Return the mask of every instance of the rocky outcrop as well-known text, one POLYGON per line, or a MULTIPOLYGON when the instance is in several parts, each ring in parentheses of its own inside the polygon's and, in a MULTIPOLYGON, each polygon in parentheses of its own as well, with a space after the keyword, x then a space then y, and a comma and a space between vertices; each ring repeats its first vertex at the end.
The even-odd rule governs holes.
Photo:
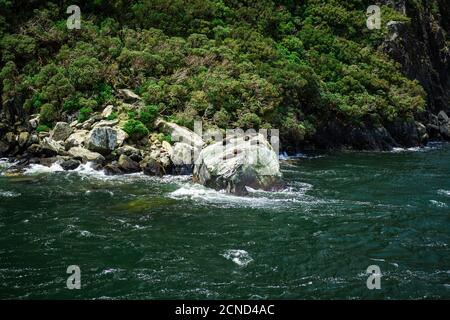
POLYGON ((247 194, 247 186, 255 189, 272 190, 282 187, 278 156, 263 135, 257 134, 258 135, 248 136, 238 135, 210 145, 201 151, 199 158, 194 167, 193 177, 193 181, 218 190, 224 189, 228 192, 240 195, 247 194))
POLYGON ((394 7, 401 13, 411 18, 411 23, 404 23, 396 21, 387 22, 388 32, 385 40, 380 49, 387 54, 401 65, 404 73, 411 79, 417 79, 427 92, 427 108, 431 113, 436 113, 440 110, 450 111, 450 50, 448 44, 449 21, 450 7, 448 0, 422 1, 400 1, 387 0, 383 2, 394 7))
POLYGON ((434 135, 439 136, 444 139, 450 141, 450 119, 448 115, 443 111, 440 111, 437 116, 433 115, 430 118, 430 122, 428 125, 428 127, 434 135))

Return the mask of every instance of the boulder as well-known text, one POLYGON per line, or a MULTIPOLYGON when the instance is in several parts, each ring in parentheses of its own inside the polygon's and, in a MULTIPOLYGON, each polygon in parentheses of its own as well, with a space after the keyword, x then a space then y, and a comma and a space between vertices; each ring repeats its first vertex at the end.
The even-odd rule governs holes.
POLYGON ((166 134, 171 136, 172 141, 177 142, 182 142, 190 145, 196 148, 201 149, 203 146, 203 139, 199 135, 192 131, 184 127, 178 125, 174 123, 167 122, 161 119, 156 120, 156 125, 160 130, 160 131, 166 134))
POLYGON ((82 146, 89 132, 90 131, 84 130, 77 130, 68 137, 65 142, 65 146, 66 150, 71 149, 69 148, 75 147, 82 146))
POLYGON ((18 142, 20 147, 23 147, 27 146, 30 140, 30 134, 27 132, 21 132, 18 137, 18 142))
POLYGON ((117 134, 116 130, 109 127, 97 127, 92 129, 87 136, 85 141, 85 145, 89 150, 105 154, 109 153, 117 147, 117 134))
POLYGON ((141 98, 136 94, 130 90, 128 89, 119 89, 118 92, 120 97, 125 101, 132 102, 141 100, 141 98))
POLYGON ((71 134, 73 130, 68 123, 64 122, 57 122, 54 128, 53 129, 50 133, 50 138, 56 141, 65 141, 71 134))
POLYGON ((442 122, 446 123, 450 121, 448 116, 444 111, 440 111, 438 114, 438 121, 442 123, 442 122))
POLYGON ((128 173, 132 173, 141 171, 141 168, 139 164, 131 159, 127 156, 123 154, 119 157, 118 164, 119 168, 124 172, 128 173))
POLYGON ((155 176, 161 176, 165 173, 164 169, 158 161, 148 156, 147 156, 139 163, 141 168, 146 175, 155 176))
POLYGON ((74 170, 79 167, 79 166, 81 163, 80 161, 73 159, 68 159, 70 160, 66 160, 60 163, 61 167, 65 170, 74 170))
POLYGON ((48 137, 44 137, 41 143, 41 149, 51 151, 57 154, 63 154, 65 150, 65 149, 62 145, 62 144, 48 137))
POLYGON ((117 163, 113 164, 113 163, 107 165, 103 168, 106 175, 118 175, 123 173, 119 167, 118 168, 117 163))
POLYGON ((191 174, 194 166, 194 161, 197 159, 194 159, 194 152, 195 148, 191 145, 184 143, 180 142, 175 144, 172 151, 171 158, 174 168, 173 167, 174 174, 179 174, 183 175, 187 174, 191 174))
POLYGON ((86 162, 86 161, 90 161, 99 163, 104 161, 105 159, 102 155, 96 152, 93 152, 87 149, 80 147, 71 147, 68 152, 71 157, 75 158, 80 159, 86 162))
POLYGON ((127 145, 126 146, 120 147, 117 149, 116 149, 115 153, 120 156, 123 155, 125 155, 129 157, 134 161, 136 161, 138 162, 142 160, 141 151, 138 149, 134 147, 127 145))
POLYGON ((117 119, 113 119, 115 120, 102 120, 98 122, 93 125, 93 128, 100 127, 112 127, 118 124, 119 120, 117 119))
POLYGON ((102 117, 105 118, 109 117, 112 114, 114 110, 114 106, 113 105, 109 105, 105 107, 101 114, 102 117))
POLYGON ((172 155, 173 151, 173 148, 170 143, 166 141, 162 141, 161 145, 164 150, 170 155, 172 155))
POLYGON ((3 141, 0 141, 0 157, 5 156, 7 153, 9 149, 9 144, 3 141))
POLYGON ((129 136, 125 131, 119 128, 115 127, 115 129, 117 133, 117 146, 122 146, 124 142, 129 136))
POLYGON ((244 195, 248 193, 246 187, 250 187, 254 189, 273 190, 279 189, 283 186, 278 157, 274 150, 262 134, 255 134, 250 136, 238 135, 230 137, 223 141, 212 144, 202 150, 194 166, 193 181, 218 190, 225 190, 230 193, 244 195))

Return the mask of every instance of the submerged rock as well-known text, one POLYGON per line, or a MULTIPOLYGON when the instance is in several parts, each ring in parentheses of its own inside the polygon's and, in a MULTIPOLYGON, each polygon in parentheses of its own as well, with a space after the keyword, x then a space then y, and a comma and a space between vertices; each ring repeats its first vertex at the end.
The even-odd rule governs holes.
POLYGON ((193 177, 193 181, 218 190, 224 189, 228 192, 241 195, 247 193, 246 186, 255 189, 272 190, 279 189, 283 184, 281 179, 282 175, 280 171, 278 156, 263 135, 258 134, 251 136, 237 136, 212 144, 201 151, 199 158, 194 167, 193 177))

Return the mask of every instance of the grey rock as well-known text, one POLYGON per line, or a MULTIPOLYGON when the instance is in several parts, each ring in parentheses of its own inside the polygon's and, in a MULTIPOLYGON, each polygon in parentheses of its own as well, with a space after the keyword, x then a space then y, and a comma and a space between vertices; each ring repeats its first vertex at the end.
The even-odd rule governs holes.
POLYGON ((73 130, 68 123, 64 122, 57 122, 55 126, 51 132, 50 133, 50 138, 56 141, 63 141, 67 139, 71 134, 73 130))
POLYGON ((105 154, 110 152, 114 150, 117 146, 117 134, 116 130, 109 127, 98 127, 91 130, 87 136, 85 141, 85 145, 89 150, 105 154))
POLYGON ((96 152, 93 152, 87 149, 80 147, 73 147, 69 149, 68 154, 74 158, 82 159, 84 161, 90 161, 100 163, 104 161, 105 159, 102 155, 96 152))
POLYGON ((278 156, 262 134, 250 136, 238 136, 227 138, 225 145, 224 142, 218 142, 210 145, 201 151, 199 158, 194 166, 193 181, 218 190, 224 189, 228 192, 240 195, 248 193, 246 186, 255 189, 271 190, 280 188, 283 184, 281 179, 282 177, 279 164, 278 156))
POLYGON ((123 154, 119 157, 118 164, 119 168, 123 171, 127 173, 130 173, 137 172, 141 171, 141 168, 139 164, 131 159, 127 156, 123 154))

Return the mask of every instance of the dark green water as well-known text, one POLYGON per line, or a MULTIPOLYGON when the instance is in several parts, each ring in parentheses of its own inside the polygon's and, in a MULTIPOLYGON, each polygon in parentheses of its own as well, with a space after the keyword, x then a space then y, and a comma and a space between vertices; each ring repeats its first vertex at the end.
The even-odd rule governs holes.
POLYGON ((109 178, 84 168, 83 172, 42 172, 42 168, 35 168, 22 177, 0 177, 0 298, 77 298, 98 299, 120 298, 131 299, 176 298, 206 299, 227 298, 316 299, 330 298, 357 299, 450 298, 450 147, 446 145, 417 151, 409 151, 390 153, 339 153, 301 159, 283 164, 283 171, 290 189, 277 193, 253 192, 250 197, 235 197, 195 186, 180 178, 157 179, 138 175, 109 178), (69 265, 78 265, 81 269, 81 290, 66 289, 66 270, 69 265), (379 265, 382 274, 380 290, 368 290, 366 269, 370 265, 379 265))

